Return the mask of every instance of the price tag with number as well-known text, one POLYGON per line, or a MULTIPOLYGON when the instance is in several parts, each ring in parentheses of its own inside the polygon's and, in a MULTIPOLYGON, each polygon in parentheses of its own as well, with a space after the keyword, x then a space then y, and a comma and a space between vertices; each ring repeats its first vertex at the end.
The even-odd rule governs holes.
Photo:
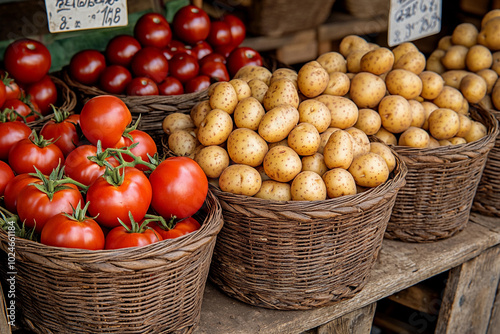
POLYGON ((53 33, 98 28, 124 26, 128 25, 127 4, 126 0, 55 0, 57 1, 46 0, 45 2, 49 26, 49 31, 53 33))
POLYGON ((388 41, 388 45, 392 47, 401 43, 415 40, 435 34, 440 32, 441 28, 442 8, 442 0, 391 0, 389 16, 388 41))

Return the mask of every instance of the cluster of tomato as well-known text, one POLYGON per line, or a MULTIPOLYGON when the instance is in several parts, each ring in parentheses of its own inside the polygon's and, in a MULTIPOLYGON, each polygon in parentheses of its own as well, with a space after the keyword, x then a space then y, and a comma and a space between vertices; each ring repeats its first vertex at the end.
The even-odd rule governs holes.
POLYGON ((133 126, 131 112, 119 98, 109 95, 94 97, 86 103, 79 114, 69 116, 67 112, 56 109, 54 119, 43 125, 39 135, 35 130, 17 131, 19 125, 27 126, 21 121, 9 121, 4 119, 0 124, 0 194, 3 198, 1 222, 14 217, 26 228, 34 230, 42 243, 53 246, 86 249, 111 249, 140 246, 186 234, 200 228, 200 224, 192 216, 203 206, 208 190, 208 182, 203 170, 190 158, 174 157, 159 161, 155 142, 151 136, 133 126))
POLYGON ((239 46, 245 38, 246 31, 245 26, 239 18, 229 14, 217 20, 211 20, 205 11, 193 5, 188 5, 176 12, 171 26, 162 14, 146 13, 134 25, 134 35, 117 35, 109 41, 103 54, 96 50, 83 50, 72 56, 69 67, 70 75, 77 81, 86 85, 94 85, 111 94, 143 95, 177 95, 205 90, 215 81, 228 81, 244 65, 263 65, 261 55, 253 49, 239 46))

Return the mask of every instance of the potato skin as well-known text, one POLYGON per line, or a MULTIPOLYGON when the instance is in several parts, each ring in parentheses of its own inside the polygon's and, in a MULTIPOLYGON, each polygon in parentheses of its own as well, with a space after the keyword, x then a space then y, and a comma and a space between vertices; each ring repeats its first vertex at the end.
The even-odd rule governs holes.
POLYGON ((325 173, 328 169, 324 161, 324 157, 320 152, 319 154, 318 152, 314 154, 309 156, 305 156, 301 158, 302 164, 302 171, 306 171, 306 170, 315 172, 321 176, 325 173))
POLYGON ((291 193, 291 187, 289 183, 280 182, 272 180, 266 180, 262 182, 260 190, 253 196, 255 197, 268 200, 283 201, 288 201, 292 200, 291 193))
POLYGON ((329 169, 338 168, 342 168, 347 169, 351 164, 354 156, 353 141, 354 140, 351 135, 347 132, 343 130, 337 130, 332 133, 329 138, 324 148, 323 153, 325 163, 329 169))
POLYGON ((233 117, 235 124, 238 128, 247 128, 253 130, 257 130, 261 121, 261 120, 265 113, 265 111, 261 103, 254 97, 250 96, 239 101, 233 113, 233 117))
POLYGON ((297 109, 290 105, 281 105, 268 111, 262 118, 258 128, 259 135, 267 141, 271 143, 280 141, 286 138, 290 132, 296 125, 299 119, 299 113, 297 109))
POLYGON ((221 174, 229 165, 230 160, 227 151, 223 148, 219 146, 214 145, 204 147, 195 155, 194 159, 200 166, 204 171, 208 178, 219 178, 221 174))
POLYGON ((458 113, 450 109, 446 108, 440 108, 433 111, 429 117, 429 131, 432 136, 438 140, 449 139, 453 137, 458 133, 460 126, 460 119, 458 113))
POLYGON ((378 110, 381 117, 382 122, 382 126, 387 130, 393 133, 400 133, 404 131, 410 127, 412 121, 412 117, 411 108, 409 103, 404 97, 397 95, 389 95, 384 97, 380 103, 378 110))
POLYGON ((344 169, 340 168, 335 168, 326 172, 322 177, 325 183, 327 190, 327 198, 335 198, 347 195, 354 195, 357 193, 357 189, 355 181, 351 173, 344 169))
POLYGON ((320 95, 327 88, 329 81, 329 75, 327 71, 323 68, 319 62, 315 61, 310 61, 302 66, 299 71, 297 80, 299 91, 307 97, 311 98, 320 95))
POLYGON ((314 172, 310 171, 301 171, 293 180, 291 186, 291 192, 292 200, 297 201, 310 201, 325 200, 327 196, 326 186, 321 176, 314 172))
POLYGON ((262 104, 263 104, 265 110, 269 111, 274 108, 283 105, 290 105, 298 109, 299 102, 300 102, 297 90, 291 80, 285 79, 277 79, 270 84, 263 98, 262 104))
POLYGON ((262 164, 264 158, 268 151, 268 146, 265 140, 254 131, 246 128, 239 128, 232 131, 227 140, 227 151, 231 160, 238 164, 245 164, 254 167, 256 167, 262 164))
POLYGON ((219 178, 219 186, 222 191, 243 195, 252 196, 256 194, 261 189, 262 180, 258 171, 254 168, 250 166, 241 164, 235 164, 227 167, 221 174, 219 178))
POLYGON ((351 80, 350 93, 350 97, 359 108, 373 108, 377 106, 385 95, 386 93, 386 85, 383 79, 371 73, 366 72, 362 72, 355 75, 351 80))
POLYGON ((388 179, 389 175, 389 169, 384 159, 380 155, 370 152, 366 154, 358 157, 354 159, 351 165, 348 170, 353 176, 357 185, 364 187, 375 187, 383 183, 388 179))
POLYGON ((320 134, 319 133, 315 126, 309 123, 299 123, 295 128, 291 130, 288 136, 288 146, 293 149, 301 156, 306 156, 315 154, 317 151, 321 142, 320 134))
POLYGON ((228 82, 219 82, 215 87, 212 94, 209 97, 209 102, 212 109, 220 109, 225 111, 229 114, 232 114, 238 102, 238 96, 232 84, 228 82))
POLYGON ((320 95, 314 99, 323 103, 327 106, 330 111, 331 115, 331 121, 328 127, 334 127, 344 129, 351 127, 357 122, 359 112, 358 108, 354 102, 347 98, 339 96, 327 95, 320 95))
POLYGON ((299 156, 292 148, 285 146, 275 146, 269 150, 264 159, 263 164, 265 173, 273 180, 281 182, 288 182, 294 179, 297 174, 301 172, 302 168, 302 163, 299 156))
POLYGON ((201 144, 205 146, 215 145, 219 145, 225 142, 229 136, 232 131, 233 127, 233 121, 231 117, 228 113, 223 110, 219 109, 212 109, 207 115, 198 128, 197 137, 201 144))
POLYGON ((163 119, 162 124, 162 129, 168 136, 176 130, 187 130, 194 129, 195 125, 193 121, 189 115, 177 112, 168 115, 163 119))
POLYGON ((361 130, 368 135, 372 135, 376 134, 379 130, 381 126, 381 119, 379 113, 372 109, 364 108, 359 110, 358 114, 358 119, 354 126, 355 127, 361 130))
POLYGON ((325 131, 330 125, 332 116, 329 108, 325 104, 318 100, 314 99, 303 100, 299 105, 298 109, 299 115, 299 123, 305 122, 309 123, 315 126, 317 130, 321 133, 325 131))
POLYGON ((387 72, 391 70, 394 64, 394 56, 393 52, 389 49, 384 47, 381 47, 374 50, 372 50, 363 55, 360 61, 360 67, 361 71, 366 72, 372 73, 376 75, 380 75, 387 72))
POLYGON ((419 76, 412 72, 407 70, 401 69, 395 69, 386 74, 385 81, 387 88, 390 93, 394 95, 400 95, 407 99, 407 100, 414 99, 420 95, 422 91, 423 87, 422 81, 419 76))
POLYGON ((371 142, 370 145, 370 152, 372 152, 380 155, 386 162, 389 169, 389 172, 391 172, 395 169, 396 165, 396 160, 394 155, 388 146, 383 143, 375 142, 371 142))

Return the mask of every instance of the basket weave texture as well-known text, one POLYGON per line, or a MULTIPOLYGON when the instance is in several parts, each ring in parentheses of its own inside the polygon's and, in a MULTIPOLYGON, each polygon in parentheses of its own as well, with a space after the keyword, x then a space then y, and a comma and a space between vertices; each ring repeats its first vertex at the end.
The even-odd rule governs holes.
MULTIPOLYGON (((223 224, 221 207, 213 193, 209 192, 204 206, 205 218, 200 230, 179 238, 166 240, 139 248, 128 248, 116 250, 90 251, 51 247, 16 237, 16 294, 20 296, 16 301, 21 310, 25 326, 38 333, 191 333, 199 321, 203 295, 216 237, 223 224)), ((0 234, 0 247, 7 253, 8 241, 7 235, 3 230, 0 234)), ((1 271, 4 280, 6 273, 3 265, 1 271)))
MULTIPOLYGON (((473 210, 485 215, 500 217, 500 142, 500 138, 497 137, 494 146, 489 153, 480 183, 479 184, 473 204, 472 209, 473 210)), ((490 110, 488 111, 500 122, 500 111, 494 110, 490 110)))
POLYGON ((397 158, 398 163, 392 178, 382 185, 359 194, 321 201, 271 201, 223 192, 213 186, 214 192, 219 199, 223 210, 224 223, 215 248, 209 278, 226 294, 246 303, 267 308, 287 310, 308 309, 326 305, 352 297, 363 288, 379 253, 388 219, 398 191, 405 183, 406 166, 397 158))
POLYGON ((388 15, 390 6, 390 0, 345 0, 345 7, 350 14, 355 17, 360 18, 367 18, 374 17, 380 15, 388 15))
POLYGON ((421 149, 399 146, 394 148, 408 167, 408 173, 406 177, 406 186, 399 191, 387 229, 385 237, 389 239, 396 239, 407 242, 432 242, 450 237, 466 228, 475 194, 484 169, 488 154, 493 147, 499 131, 497 121, 492 114, 483 109, 471 106, 471 116, 485 125, 488 130, 487 135, 481 139, 471 143, 427 149, 421 149))

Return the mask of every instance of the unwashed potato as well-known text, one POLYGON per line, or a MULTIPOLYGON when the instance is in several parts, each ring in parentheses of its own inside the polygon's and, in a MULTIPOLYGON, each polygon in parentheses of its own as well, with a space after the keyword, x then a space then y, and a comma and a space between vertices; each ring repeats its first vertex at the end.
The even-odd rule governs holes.
POLYGON ((322 177, 327 189, 327 198, 335 198, 348 195, 353 195, 357 194, 357 190, 355 181, 353 177, 347 170, 340 168, 335 168, 326 172, 322 177))
POLYGON ((286 138, 292 129, 297 125, 299 118, 299 112, 294 106, 286 104, 285 105, 281 105, 270 110, 262 117, 258 130, 259 135, 268 142, 277 142, 286 138))
POLYGON ((351 127, 357 122, 358 116, 358 108, 355 103, 351 100, 345 97, 329 95, 320 95, 314 99, 323 103, 327 106, 330 111, 331 115, 331 122, 329 127, 334 127, 344 129, 351 127))
POLYGON ((168 147, 175 155, 180 156, 188 156, 193 157, 196 148, 199 143, 196 138, 194 131, 182 130, 176 130, 168 136, 168 147))
POLYGON ((376 75, 380 75, 387 72, 391 70, 394 64, 394 56, 393 52, 389 49, 384 47, 381 47, 370 51, 363 55, 360 61, 360 70, 366 72, 372 73, 376 75))
POLYGON ((260 190, 253 196, 255 197, 268 200, 283 201, 288 201, 292 200, 291 193, 291 188, 289 183, 280 182, 272 180, 263 180, 260 190))
POLYGON ((452 145, 466 144, 467 142, 464 138, 458 137, 454 137, 450 139, 449 140, 452 145))
POLYGON ((429 131, 432 136, 438 140, 447 139, 454 137, 458 133, 460 126, 460 118, 457 112, 453 110, 446 108, 440 108, 433 111, 430 115, 428 120, 429 126, 429 131))
POLYGON ((364 155, 358 157, 353 160, 351 165, 348 170, 352 175, 357 185, 370 188, 375 187, 387 181, 389 174, 389 169, 385 160, 381 156, 373 152, 369 152, 364 155))
POLYGON ((463 108, 463 95, 458 89, 448 86, 444 86, 441 92, 432 102, 440 108, 446 108, 451 109, 457 112, 463 108))
POLYGON ((449 70, 441 74, 442 79, 444 80, 444 84, 451 87, 458 89, 459 89, 461 81, 466 75, 470 73, 469 71, 463 70, 449 70))
POLYGON ((485 46, 492 51, 496 51, 500 50, 500 34, 497 32, 500 31, 500 17, 494 17, 485 22, 485 23, 478 35, 477 39, 477 43, 485 46))
POLYGON ((240 101, 245 98, 250 97, 252 93, 251 89, 247 82, 241 79, 233 79, 228 82, 232 85, 236 92, 238 101, 240 101))
POLYGON ((239 128, 247 128, 253 130, 257 130, 261 121, 261 120, 265 113, 265 111, 262 105, 256 98, 252 97, 247 97, 238 102, 233 114, 233 118, 236 126, 239 128))
POLYGON ((404 55, 409 52, 417 52, 420 50, 411 42, 404 42, 395 47, 392 51, 394 55, 394 62, 397 62, 404 55))
POLYGON ((498 74, 494 71, 490 69, 485 69, 478 71, 476 74, 480 76, 486 81, 487 85, 487 94, 491 94, 491 93, 496 82, 498 78, 498 74))
POLYGON ((450 35, 446 35, 439 39, 438 43, 437 48, 438 49, 445 51, 450 47, 453 45, 452 38, 452 36, 450 35))
POLYGON ((364 154, 370 151, 370 141, 368 137, 363 131, 359 129, 354 127, 349 127, 351 128, 345 129, 346 132, 350 134, 352 138, 353 150, 353 158, 357 158, 356 157, 364 154))
POLYGON ((491 68, 494 71, 499 75, 500 75, 500 51, 499 51, 492 53, 493 61, 491 68))
POLYGON ((330 127, 324 131, 325 132, 320 133, 321 142, 319 147, 317 152, 323 154, 323 151, 326 144, 327 143, 330 136, 334 131, 339 130, 339 128, 331 127, 330 127))
POLYGON ((350 97, 359 108, 375 108, 380 102, 386 93, 386 85, 383 79, 373 74, 366 72, 362 72, 355 75, 351 80, 350 92, 349 93, 350 97))
POLYGON ((421 103, 424 108, 425 118, 424 125, 423 123, 422 127, 424 130, 428 130, 428 118, 431 113, 435 110, 439 108, 437 105, 429 101, 423 101, 421 103))
POLYGON ((333 51, 327 52, 320 55, 316 60, 329 73, 335 72, 339 72, 346 73, 347 71, 346 59, 341 53, 333 51))
POLYGON ((457 112, 460 114, 467 115, 469 115, 469 104, 467 100, 467 99, 464 98, 463 100, 463 104, 461 109, 457 112))
POLYGON ((393 69, 404 69, 412 72, 418 75, 426 68, 426 60, 425 56, 422 52, 418 51, 411 51, 401 56, 398 61, 394 63, 393 69))
POLYGON ((441 146, 439 141, 431 136, 430 136, 429 140, 429 144, 428 148, 435 148, 441 146))
POLYGON ((361 68, 361 60, 364 55, 368 52, 368 50, 360 49, 358 50, 354 50, 349 53, 346 58, 347 70, 350 73, 358 73, 362 71, 361 68))
POLYGON ((497 81, 493 88, 491 95, 491 101, 496 110, 500 110, 500 80, 497 80, 497 81))
POLYGON ((394 95, 400 95, 409 100, 417 98, 421 93, 423 88, 423 84, 421 78, 416 74, 410 71, 402 69, 395 69, 388 72, 385 81, 386 85, 389 92, 394 95))
POLYGON ((422 89, 421 96, 425 99, 431 100, 437 97, 441 91, 444 86, 444 81, 441 75, 435 72, 431 71, 424 71, 419 74, 419 76, 422 82, 422 89))
POLYGON ((287 68, 279 68, 272 72, 272 76, 270 80, 270 84, 271 83, 276 80, 281 79, 287 79, 291 81, 298 90, 297 77, 298 79, 298 74, 295 70, 287 68))
POLYGON ((451 36, 451 40, 452 44, 457 45, 462 45, 469 48, 476 45, 479 32, 475 25, 468 23, 459 23, 455 28, 451 36))
POLYGON ((195 127, 198 127, 200 123, 201 123, 208 113, 208 112, 212 110, 212 109, 208 100, 204 100, 204 101, 199 102, 192 108, 190 112, 190 116, 195 127))
POLYGON ((452 144, 449 140, 445 139, 441 140, 438 141, 440 147, 441 146, 451 146, 452 144))
POLYGON ((462 45, 453 45, 446 51, 445 55, 441 58, 441 62, 447 70, 461 70, 466 69, 466 57, 469 49, 462 45))
POLYGON ((269 150, 274 147, 277 146, 287 146, 288 148, 288 139, 286 138, 277 142, 269 142, 268 144, 268 148, 269 150))
POLYGON ((262 66, 251 65, 247 65, 239 69, 233 78, 234 79, 241 79, 248 82, 253 79, 257 79, 262 81, 268 85, 269 85, 272 74, 268 69, 262 66))
POLYGON ((251 89, 252 94, 251 96, 258 100, 261 104, 268 89, 268 85, 264 82, 261 80, 257 79, 253 79, 249 81, 248 80, 248 84, 251 89))
POLYGON ((499 17, 500 15, 500 9, 493 9, 489 11, 483 16, 483 17, 481 21, 481 29, 486 23, 486 22, 495 17, 499 17))
POLYGON ((346 95, 349 91, 350 85, 350 80, 347 74, 340 72, 329 72, 329 81, 326 88, 323 93, 330 95, 342 96, 346 95))
POLYGON ((213 90, 213 93, 209 97, 209 102, 212 109, 218 109, 226 111, 228 114, 232 114, 235 108, 238 103, 238 96, 232 84, 228 82, 218 82, 218 83, 213 90))
POLYGON ((429 145, 429 141, 430 141, 428 132, 420 128, 414 127, 410 127, 399 136, 398 145, 402 146, 406 146, 418 148, 427 148, 429 145))
POLYGON ((298 93, 294 85, 290 80, 286 79, 277 79, 271 83, 263 99, 262 103, 266 111, 270 110, 281 105, 290 105, 298 109, 299 101, 300 103, 298 93))
POLYGON ((377 133, 374 135, 384 143, 388 145, 397 145, 398 140, 397 139, 395 135, 382 127, 381 127, 377 133))
POLYGON ((354 156, 353 143, 353 139, 351 135, 347 132, 343 130, 337 130, 332 133, 329 138, 323 150, 323 154, 325 163, 329 169, 336 168, 342 168, 346 169, 350 166, 354 156))
POLYGON ((325 200, 327 196, 326 186, 321 176, 314 172, 310 171, 301 171, 293 180, 291 186, 291 190, 292 200, 297 201, 314 201, 325 200))
POLYGON ((230 115, 226 111, 219 109, 214 109, 209 112, 205 118, 200 124, 198 128, 197 137, 200 143, 205 146, 215 145, 219 145, 225 142, 229 136, 233 129, 233 121, 230 115))
POLYGON ((324 161, 324 157, 321 153, 317 152, 314 154, 309 156, 305 156, 301 158, 302 164, 302 171, 311 171, 315 172, 321 176, 325 173, 328 169, 324 161))
POLYGON ((466 56, 466 66, 469 71, 473 72, 477 72, 484 69, 489 69, 493 62, 493 57, 491 51, 486 47, 482 45, 475 45, 470 47, 466 56))
POLYGON ((401 96, 397 95, 388 95, 382 99, 379 105, 378 110, 381 117, 382 125, 385 129, 393 133, 401 133, 410 127, 412 120, 412 113, 410 105, 407 99, 401 96))
POLYGON ((202 147, 193 158, 200 166, 206 174, 208 178, 219 178, 222 173, 229 165, 230 160, 227 151, 223 148, 216 145, 202 147))
POLYGON ((417 127, 421 128, 423 125, 426 119, 426 114, 424 108, 422 104, 416 100, 409 100, 410 107, 412 116, 412 121, 410 125, 411 126, 417 127))
POLYGON ((368 51, 370 48, 367 41, 361 37, 356 35, 349 35, 342 38, 342 39, 339 46, 339 51, 345 58, 349 55, 351 51, 356 50, 364 50, 368 51))
POLYGON ((329 81, 329 75, 327 71, 323 68, 319 62, 315 61, 310 61, 303 65, 300 69, 298 73, 297 81, 300 92, 304 95, 309 98, 315 97, 321 94, 327 88, 329 81))
POLYGON ((295 152, 301 156, 306 156, 315 154, 317 151, 321 142, 320 134, 319 133, 315 126, 309 123, 298 123, 290 132, 288 136, 288 146, 292 148, 295 152))
POLYGON ((182 113, 176 112, 178 113, 173 113, 168 115, 163 119, 162 126, 164 132, 168 135, 172 134, 176 130, 190 130, 195 128, 195 124, 191 118, 190 115, 182 113))
POLYGON ((394 155, 390 149, 386 144, 377 142, 371 142, 370 145, 370 151, 379 155, 385 160, 389 169, 389 172, 391 172, 395 169, 396 165, 396 160, 394 155))
POLYGON ((309 123, 315 126, 319 133, 324 132, 330 125, 332 116, 329 108, 323 103, 315 99, 310 99, 302 101, 299 105, 298 109, 299 115, 299 121, 300 123, 304 122, 309 123))
POLYGON ((379 130, 381 126, 381 119, 379 113, 372 109, 364 108, 359 110, 359 114, 358 119, 354 126, 355 127, 363 131, 367 135, 372 135, 376 134, 379 130))
POLYGON ((487 84, 485 80, 480 76, 474 73, 468 73, 461 81, 459 89, 463 95, 464 98, 470 103, 477 103, 483 99, 487 92, 487 84))
POLYGON ((472 121, 471 129, 470 130, 464 138, 467 142, 468 143, 473 142, 482 138, 486 136, 487 134, 487 129, 485 125, 477 121, 472 121))
POLYGON ((246 128, 239 128, 232 131, 227 140, 227 150, 230 158, 237 164, 245 164, 254 167, 256 167, 262 164, 264 158, 268 151, 268 146, 265 140, 254 131, 246 128))
POLYGON ((294 179, 302 170, 302 163, 299 156, 292 148, 285 146, 275 146, 269 150, 264 159, 263 164, 265 173, 273 180, 281 182, 288 182, 294 179))
POLYGON ((441 62, 441 60, 447 52, 443 49, 435 49, 430 55, 427 60, 426 65, 426 70, 435 72, 439 74, 443 73, 447 70, 441 62))
POLYGON ((233 164, 224 169, 219 178, 219 186, 221 190, 230 193, 251 196, 253 196, 260 190, 262 182, 259 172, 254 168, 250 166, 241 164, 233 164))

